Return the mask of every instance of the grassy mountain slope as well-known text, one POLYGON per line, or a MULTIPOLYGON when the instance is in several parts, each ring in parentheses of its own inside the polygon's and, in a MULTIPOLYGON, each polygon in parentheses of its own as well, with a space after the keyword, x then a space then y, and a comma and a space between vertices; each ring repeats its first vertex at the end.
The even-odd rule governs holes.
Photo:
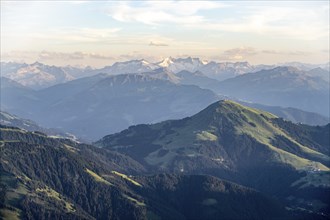
MULTIPOLYGON (((232 167, 246 166, 245 162, 250 163, 249 155, 262 162, 287 164, 297 169, 303 170, 318 169, 327 171, 330 158, 326 155, 316 150, 311 146, 320 146, 314 138, 310 137, 310 145, 304 145, 305 141, 303 143, 299 136, 292 138, 284 126, 291 126, 290 122, 275 123, 274 121, 282 120, 272 114, 243 106, 234 102, 225 100, 213 104, 199 113, 191 117, 180 120, 167 121, 152 125, 143 125, 133 126, 123 132, 107 136, 97 143, 103 146, 110 147, 119 151, 127 153, 134 158, 145 162, 150 165, 156 164, 160 167, 174 168, 173 163, 178 157, 193 158, 200 160, 216 161, 220 165, 232 167), (279 142, 287 141, 286 147, 279 142), (259 154, 260 158, 254 154, 259 154)), ((327 145, 322 147, 326 149, 327 145)))
POLYGON ((69 140, 50 138, 41 133, 32 133, 13 127, 1 126, 0 148, 2 153, 0 170, 1 178, 0 193, 3 199, 0 204, 0 216, 5 219, 150 219, 198 219, 226 217, 226 219, 271 219, 279 217, 288 217, 288 214, 281 205, 260 193, 248 188, 210 176, 166 174, 154 175, 142 175, 147 171, 142 165, 128 157, 111 151, 73 142, 69 140), (192 208, 201 212, 192 212, 192 208))
MULTIPOLYGON (((303 190, 311 192, 302 201, 293 205, 305 207, 312 201, 318 201, 323 204, 321 209, 329 214, 329 202, 324 196, 329 190, 329 184, 322 185, 329 177, 329 125, 316 127, 296 124, 291 123, 266 112, 243 106, 232 101, 224 100, 211 105, 194 116, 179 120, 167 121, 151 125, 141 125, 133 126, 119 133, 106 136, 96 143, 100 146, 112 149, 128 155, 156 172, 168 171, 182 173, 207 173, 253 187, 264 192, 280 197, 287 202, 287 198, 292 196, 297 200, 304 195, 303 190), (300 180, 308 187, 302 189, 293 184, 300 180)), ((307 209, 315 211, 313 205, 307 209)))

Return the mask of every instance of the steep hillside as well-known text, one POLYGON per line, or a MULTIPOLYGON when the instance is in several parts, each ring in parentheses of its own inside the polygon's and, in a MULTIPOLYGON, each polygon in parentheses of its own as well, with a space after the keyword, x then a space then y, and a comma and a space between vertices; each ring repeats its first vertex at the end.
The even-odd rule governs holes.
MULTIPOLYGON (((216 102, 194 116, 179 120, 166 121, 158 124, 133 126, 119 133, 106 136, 96 143, 100 146, 112 149, 130 156, 141 163, 158 172, 169 171, 183 173, 207 173, 248 185, 268 193, 282 197, 288 197, 302 189, 292 189, 291 184, 307 176, 325 175, 321 178, 329 179, 329 154, 329 125, 321 127, 315 127, 295 124, 281 119, 269 113, 246 107, 231 101, 224 101, 216 102)), ((321 201, 325 204, 329 204, 322 195, 312 194, 308 199, 321 201)), ((304 190, 322 190, 329 191, 329 183, 325 188, 309 189, 304 190)))
POLYGON ((264 163, 266 158, 268 163, 286 163, 298 169, 307 169, 311 168, 316 169, 329 170, 326 166, 330 161, 328 156, 313 149, 319 146, 323 149, 327 149, 329 145, 321 147, 316 138, 309 139, 309 145, 298 136, 294 138, 291 137, 285 126, 296 126, 303 130, 303 127, 284 121, 269 113, 246 107, 231 101, 224 100, 213 104, 204 110, 193 116, 180 120, 174 121, 167 121, 152 125, 143 125, 133 126, 117 134, 106 136, 98 143, 104 146, 110 146, 119 150, 119 151, 132 153, 132 156, 139 160, 141 155, 148 164, 156 164, 170 168, 177 156, 185 156, 188 158, 203 158, 212 161, 212 160, 221 161, 224 167, 229 166, 239 167, 240 166, 246 166, 251 160, 246 156, 251 156, 256 159, 254 152, 260 154, 261 158, 260 162, 264 163), (285 140, 289 146, 285 150, 282 144, 279 144, 280 140, 285 140), (255 150, 255 144, 261 145, 255 150), (126 147, 127 144, 134 144, 130 147, 126 147), (139 148, 138 145, 143 145, 143 148, 139 148), (245 147, 248 152, 243 152, 245 147), (320 162, 314 165, 314 161, 320 162), (296 158, 295 154, 301 156, 296 158), (152 148, 146 145, 152 145, 152 148))
POLYGON ((118 187, 108 187, 112 184, 96 173, 113 170, 124 172, 132 172, 143 171, 143 167, 129 158, 124 156, 106 151, 99 152, 95 149, 82 145, 78 145, 72 141, 50 138, 38 133, 32 133, 12 127, 7 127, 1 126, 1 166, 2 192, 5 191, 5 198, 1 213, 6 216, 19 216, 29 219, 70 218, 74 219, 127 218, 132 218, 144 211, 135 207, 135 205, 122 195, 123 190, 118 187), (123 207, 130 212, 122 212, 123 207), (100 199, 104 202, 99 203, 100 199))
POLYGON ((179 219, 215 219, 221 216, 227 219, 269 219, 292 216, 283 207, 273 200, 254 190, 209 176, 162 174, 144 176, 145 168, 130 158, 117 153, 87 145, 79 144, 68 140, 51 138, 39 133, 32 133, 12 127, 0 126, 1 136, 0 145, 2 154, 0 171, 1 181, 0 192, 2 196, 0 207, 0 215, 5 219, 21 218, 26 219, 179 219), (200 212, 195 212, 190 208, 192 207, 200 212))

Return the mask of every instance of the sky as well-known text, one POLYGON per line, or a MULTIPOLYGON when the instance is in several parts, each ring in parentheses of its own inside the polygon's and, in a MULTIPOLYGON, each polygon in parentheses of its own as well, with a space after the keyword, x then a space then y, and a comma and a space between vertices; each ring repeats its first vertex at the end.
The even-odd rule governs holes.
POLYGON ((193 1, 5 1, 1 0, 1 61, 11 61, 31 63, 37 61, 54 65, 88 65, 98 67, 112 64, 117 61, 124 61, 134 59, 145 59, 151 62, 158 61, 167 57, 199 57, 205 60, 212 60, 222 62, 234 62, 247 61, 253 64, 276 64, 296 61, 316 64, 329 62, 329 1, 193 1))

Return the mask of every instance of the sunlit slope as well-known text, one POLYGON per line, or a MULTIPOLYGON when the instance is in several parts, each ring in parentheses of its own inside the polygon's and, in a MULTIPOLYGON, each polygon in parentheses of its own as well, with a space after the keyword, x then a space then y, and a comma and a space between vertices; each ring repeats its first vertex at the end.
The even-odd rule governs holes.
MULTIPOLYGON (((133 126, 128 129, 116 134, 106 136, 98 142, 99 145, 112 148, 127 154, 140 161, 152 166, 156 166, 160 169, 181 170, 192 170, 199 168, 221 167, 225 169, 237 169, 243 166, 252 166, 266 164, 283 164, 288 165, 298 170, 329 170, 329 158, 325 153, 328 146, 318 142, 317 138, 295 135, 291 135, 291 126, 297 126, 306 133, 314 127, 305 127, 285 121, 269 113, 244 106, 232 101, 225 100, 214 103, 194 116, 180 120, 166 121, 158 124, 133 126)), ((323 136, 328 135, 324 132, 323 136)))

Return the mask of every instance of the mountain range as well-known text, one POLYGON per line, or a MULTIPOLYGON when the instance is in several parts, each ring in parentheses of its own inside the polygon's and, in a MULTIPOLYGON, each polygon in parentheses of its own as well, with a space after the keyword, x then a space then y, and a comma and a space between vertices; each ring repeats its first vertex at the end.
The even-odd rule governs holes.
POLYGON ((94 76, 80 79, 61 84, 38 91, 31 90, 23 86, 19 86, 11 81, 6 79, 2 80, 6 86, 1 87, 1 94, 6 98, 1 100, 2 108, 8 112, 19 115, 24 118, 32 119, 42 126, 56 128, 72 133, 85 140, 95 140, 107 134, 119 131, 133 124, 148 123, 170 119, 179 118, 194 114, 200 110, 205 106, 220 98, 211 91, 203 89, 193 85, 179 85, 166 80, 162 80, 143 74, 127 74, 111 76, 103 74, 99 74, 94 76))
POLYGON ((60 83, 75 79, 73 77, 63 70, 63 68, 52 66, 45 65, 38 62, 29 65, 27 64, 5 63, 1 63, 1 75, 17 82, 23 85, 31 88, 38 89, 54 85, 60 83))
POLYGON ((144 124, 133 126, 119 133, 108 135, 96 142, 96 146, 79 143, 72 140, 50 137, 42 133, 32 132, 9 126, 0 125, 0 145, 2 154, 0 168, 1 177, 0 192, 3 199, 0 204, 0 213, 3 218, 52 219, 237 219, 326 219, 330 216, 328 195, 330 187, 329 182, 329 132, 330 124, 323 126, 310 126, 291 123, 266 112, 244 106, 233 101, 223 100, 214 103, 193 116, 177 120, 171 120, 149 125, 144 124))
POLYGON ((329 192, 329 171, 330 159, 329 155, 330 143, 330 125, 316 127, 291 123, 266 112, 244 106, 228 100, 224 100, 211 105, 194 116, 178 120, 172 120, 150 125, 142 125, 132 126, 122 132, 106 136, 94 144, 98 146, 116 151, 129 156, 154 172, 170 172, 186 174, 207 174, 230 180, 240 184, 254 188, 266 194, 276 196, 285 204, 293 204, 313 210, 322 203, 323 211, 329 213, 329 200, 325 197, 329 192))
MULTIPOLYGON (((202 88, 212 90, 214 93, 223 95, 231 99, 247 103, 253 103, 263 109, 262 105, 288 107, 316 113, 320 114, 329 119, 329 102, 330 98, 329 79, 330 76, 328 71, 318 68, 307 71, 300 70, 294 67, 277 67, 272 69, 263 70, 251 73, 246 73, 220 82, 207 76, 199 71, 193 73, 185 70, 174 74, 180 79, 176 80, 181 84, 196 85, 202 88)), ((274 112, 280 113, 280 116, 285 117, 283 114, 275 110, 274 112)), ((296 121, 293 118, 287 117, 291 120, 296 121)), ((273 112, 269 107, 267 110, 273 112)))
MULTIPOLYGON (((175 74, 183 71, 194 72, 198 71, 202 73, 206 76, 212 79, 216 79, 220 81, 247 73, 259 71, 263 69, 271 69, 277 67, 274 65, 252 65, 247 62, 225 62, 205 61, 198 58, 193 58, 189 57, 185 58, 174 58, 170 57, 158 62, 152 63, 143 59, 139 60, 133 60, 122 62, 117 62, 110 66, 106 66, 102 68, 80 67, 67 66, 61 67, 47 65, 37 62, 31 64, 10 62, 1 62, 1 76, 14 80, 23 85, 35 89, 42 89, 50 86, 93 75, 101 73, 106 73, 112 75, 150 72, 160 68, 164 68, 175 74)), ((329 73, 327 74, 329 70, 328 65, 317 65, 297 63, 289 63, 287 64, 281 64, 281 66, 293 66, 301 70, 308 71, 317 68, 321 71, 325 71, 325 77, 329 80, 329 73)))
MULTIPOLYGON (((328 72, 319 68, 305 72, 292 67, 278 67, 273 69, 244 74, 221 82, 208 77, 200 71, 192 72, 185 70, 175 73, 171 72, 168 68, 163 67, 152 70, 149 68, 147 72, 123 74, 116 74, 104 73, 69 81, 39 90, 34 90, 7 78, 1 78, 1 108, 5 111, 35 121, 43 127, 54 128, 71 133, 84 140, 94 141, 107 134, 117 132, 131 125, 142 123, 151 123, 169 119, 177 119, 195 114, 206 106, 219 99, 230 99, 271 112, 290 121, 313 125, 323 125, 329 122, 329 85, 325 78, 328 72)), ((113 65, 117 70, 129 64, 125 63, 121 65, 113 65)), ((141 62, 134 62, 139 66, 141 62)), ((148 66, 146 62, 141 63, 148 66)))
POLYGON ((305 125, 299 125, 282 119, 270 113, 243 106, 235 102, 227 100, 222 100, 211 105, 195 115, 179 120, 172 120, 150 125, 142 125, 132 126, 122 132, 104 137, 97 145, 111 148, 125 154, 149 166, 154 166, 171 171, 182 171, 190 172, 190 169, 209 169, 214 166, 224 168, 237 169, 242 168, 246 169, 252 160, 247 157, 261 156, 260 161, 253 160, 255 166, 259 163, 268 164, 285 163, 297 169, 306 170, 327 170, 330 163, 329 150, 329 140, 324 140, 329 133, 329 125, 317 128, 305 125), (306 137, 292 136, 290 129, 301 130, 306 133, 306 137), (194 161, 195 166, 189 165, 185 168, 186 159, 188 164, 190 160, 194 161), (273 158, 265 161, 262 157, 273 158), (250 143, 245 148, 243 143, 250 143), (324 138, 320 137, 325 134, 324 138))
POLYGON ((256 72, 242 75, 220 82, 217 88, 217 92, 226 95, 238 98, 243 100, 268 105, 275 105, 285 107, 292 107, 321 114, 325 116, 329 116, 330 86, 329 81, 325 80, 321 77, 317 76, 311 76, 311 74, 293 67, 278 67, 268 70, 263 70, 256 72))

